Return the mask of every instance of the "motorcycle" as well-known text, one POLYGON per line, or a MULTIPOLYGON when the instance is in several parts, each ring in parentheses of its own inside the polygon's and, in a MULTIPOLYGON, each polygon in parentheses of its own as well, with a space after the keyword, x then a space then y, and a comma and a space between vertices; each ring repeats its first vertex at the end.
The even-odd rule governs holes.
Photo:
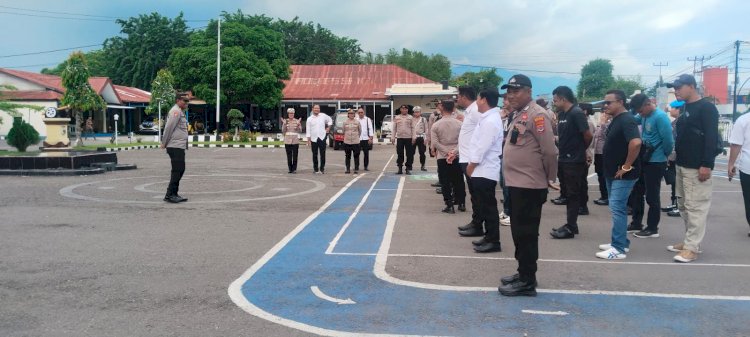
POLYGON ((251 122, 251 126, 250 128, 252 132, 260 132, 260 123, 258 120, 254 120, 251 122))
POLYGON ((272 132, 274 128, 273 122, 270 120, 264 120, 263 123, 263 132, 272 132))

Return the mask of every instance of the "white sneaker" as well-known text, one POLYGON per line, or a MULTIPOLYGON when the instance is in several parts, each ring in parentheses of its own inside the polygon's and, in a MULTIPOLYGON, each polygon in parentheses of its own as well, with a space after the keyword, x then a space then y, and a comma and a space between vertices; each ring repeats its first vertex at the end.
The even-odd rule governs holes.
POLYGON ((616 249, 612 247, 610 249, 598 252, 594 255, 598 258, 609 260, 615 260, 624 259, 628 256, 625 255, 627 254, 621 253, 616 249))
POLYGON ((504 226, 510 226, 510 217, 508 216, 503 212, 501 212, 500 215, 500 224, 504 226))
MULTIPOLYGON (((608 244, 602 244, 598 246, 599 249, 603 251, 607 250, 612 249, 612 247, 610 243, 606 243, 608 244)), ((631 250, 629 248, 625 248, 625 252, 627 253, 631 250)))
MULTIPOLYGON (((671 245, 667 246, 667 250, 671 252, 678 252, 678 253, 685 249, 684 247, 684 243, 677 243, 679 244, 671 245)), ((699 254, 702 253, 702 249, 698 251, 699 254)))

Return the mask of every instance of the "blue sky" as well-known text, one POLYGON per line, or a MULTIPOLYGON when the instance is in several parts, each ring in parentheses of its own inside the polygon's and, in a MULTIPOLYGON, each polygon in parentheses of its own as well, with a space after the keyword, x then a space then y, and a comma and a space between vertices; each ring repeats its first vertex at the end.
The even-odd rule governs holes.
MULTIPOLYGON (((191 27, 204 26, 207 19, 214 18, 222 11, 242 10, 246 13, 291 19, 297 15, 303 20, 319 23, 337 34, 359 39, 364 50, 376 52, 405 48, 446 55, 455 64, 466 64, 453 70, 499 67, 506 80, 509 74, 520 72, 529 75, 536 84, 535 94, 549 93, 556 84, 575 85, 581 66, 597 56, 612 59, 615 74, 630 77, 639 76, 645 84, 658 80, 659 70, 653 63, 670 63, 661 70, 666 80, 684 72, 693 72, 693 62, 686 61, 688 57, 716 55, 704 65, 733 67, 733 51, 730 47, 734 40, 750 41, 750 31, 745 23, 750 12, 750 2, 709 0, 655 1, 499 1, 482 0, 442 1, 415 0, 347 1, 322 0, 318 1, 251 0, 243 1, 220 0, 216 1, 98 1, 94 0, 64 1, 37 0, 15 1, 0 0, 0 31, 4 32, 0 46, 0 67, 19 67, 23 70, 36 71, 62 61, 70 51, 13 57, 5 56, 96 44, 119 33, 119 27, 110 17, 127 17, 155 11, 172 18, 182 10, 191 27), (91 16, 62 15, 58 12, 86 14, 91 16), (68 17, 73 19, 48 18, 40 16, 68 17)), ((750 43, 742 46, 740 66, 740 84, 750 76, 750 43)))

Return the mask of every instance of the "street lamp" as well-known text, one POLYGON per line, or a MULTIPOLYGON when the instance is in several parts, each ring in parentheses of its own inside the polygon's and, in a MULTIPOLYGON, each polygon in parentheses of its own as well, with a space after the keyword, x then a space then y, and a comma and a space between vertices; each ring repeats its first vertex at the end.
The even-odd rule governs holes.
POLYGON ((115 128, 114 141, 115 145, 118 145, 118 126, 119 114, 115 114, 114 117, 115 124, 115 128))

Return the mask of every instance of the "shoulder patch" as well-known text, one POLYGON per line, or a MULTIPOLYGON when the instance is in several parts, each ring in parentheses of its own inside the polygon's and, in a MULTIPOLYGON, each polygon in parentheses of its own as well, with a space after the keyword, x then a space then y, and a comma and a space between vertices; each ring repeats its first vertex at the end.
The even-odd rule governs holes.
POLYGON ((180 113, 176 111, 174 111, 173 114, 174 117, 179 117, 180 113))
POLYGON ((545 130, 545 118, 542 116, 538 116, 534 118, 534 123, 537 133, 543 133, 545 130))

